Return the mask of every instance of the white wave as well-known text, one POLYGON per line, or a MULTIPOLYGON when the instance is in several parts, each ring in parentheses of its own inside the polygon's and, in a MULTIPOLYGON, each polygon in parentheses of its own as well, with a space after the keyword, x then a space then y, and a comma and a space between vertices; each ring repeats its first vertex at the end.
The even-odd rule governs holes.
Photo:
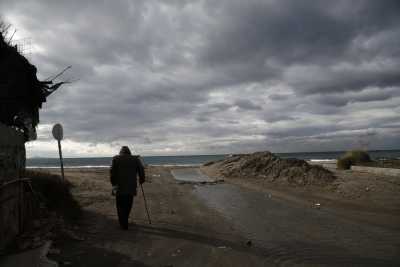
MULTIPOLYGON (((111 166, 103 165, 96 165, 98 166, 92 165, 83 165, 81 166, 64 166, 64 169, 68 169, 85 168, 108 168, 111 166)), ((59 169, 62 167, 58 166, 28 166, 25 168, 30 169, 59 169)))
MULTIPOLYGON (((191 167, 191 166, 195 167, 202 166, 202 164, 146 164, 150 166, 167 167, 191 167)), ((110 168, 110 166, 108 165, 80 165, 76 166, 64 166, 64 169, 70 169, 89 168, 110 168)), ((59 169, 62 167, 58 166, 28 166, 25 168, 30 169, 59 169)))
POLYGON ((193 166, 194 167, 202 166, 204 164, 147 164, 150 166, 168 167, 189 167, 193 166))
POLYGON ((338 160, 334 159, 311 159, 308 161, 315 162, 335 162, 338 160))

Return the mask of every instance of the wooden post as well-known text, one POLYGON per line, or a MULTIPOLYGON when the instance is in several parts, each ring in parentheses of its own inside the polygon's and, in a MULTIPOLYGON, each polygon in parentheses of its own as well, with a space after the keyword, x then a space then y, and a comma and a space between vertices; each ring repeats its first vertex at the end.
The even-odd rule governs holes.
POLYGON ((57 140, 58 142, 59 155, 61 168, 61 172, 63 181, 65 180, 64 171, 63 162, 62 151, 61 144, 61 140, 57 140))

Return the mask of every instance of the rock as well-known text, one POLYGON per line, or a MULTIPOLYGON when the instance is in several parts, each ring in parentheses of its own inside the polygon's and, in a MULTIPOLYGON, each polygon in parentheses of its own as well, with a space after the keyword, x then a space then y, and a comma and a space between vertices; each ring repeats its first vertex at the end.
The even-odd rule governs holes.
POLYGON ((38 228, 42 225, 41 224, 40 220, 34 220, 33 223, 32 222, 34 228, 38 228))
POLYGON ((49 254, 53 254, 57 255, 61 253, 61 251, 59 249, 53 248, 49 250, 48 253, 49 254))
POLYGON ((25 240, 23 241, 18 243, 18 249, 23 250, 25 250, 33 246, 32 242, 29 240, 25 240))
POLYGON ((64 233, 70 238, 77 241, 82 241, 86 240, 84 238, 79 236, 72 231, 70 230, 64 230, 64 233))
POLYGON ((59 266, 58 263, 47 258, 47 254, 49 253, 52 242, 50 241, 46 241, 42 248, 41 247, 40 260, 39 266, 42 267, 57 267, 59 266))
POLYGON ((45 258, 41 258, 40 261, 39 265, 41 266, 39 267, 57 267, 59 266, 57 262, 49 260, 50 259, 45 258))

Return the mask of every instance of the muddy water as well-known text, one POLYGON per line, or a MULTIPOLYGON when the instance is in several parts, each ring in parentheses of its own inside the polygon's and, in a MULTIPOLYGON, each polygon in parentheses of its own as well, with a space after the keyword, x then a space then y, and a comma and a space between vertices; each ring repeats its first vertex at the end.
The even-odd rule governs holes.
POLYGON ((268 258, 277 265, 286 266, 298 265, 309 266, 400 266, 400 233, 393 230, 347 220, 331 214, 327 210, 301 206, 278 199, 271 195, 246 189, 231 184, 221 184, 217 185, 195 186, 194 195, 210 207, 220 212, 234 228, 251 241, 254 249, 258 249, 262 255, 268 258))
POLYGON ((189 182, 196 183, 209 182, 213 182, 213 180, 204 174, 197 168, 184 168, 182 169, 177 169, 171 170, 171 172, 174 178, 179 181, 189 182))

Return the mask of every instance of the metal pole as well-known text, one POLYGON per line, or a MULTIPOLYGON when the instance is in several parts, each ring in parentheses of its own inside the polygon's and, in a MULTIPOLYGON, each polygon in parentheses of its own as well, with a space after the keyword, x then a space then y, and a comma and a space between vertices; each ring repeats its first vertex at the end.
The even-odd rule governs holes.
POLYGON ((145 207, 147 215, 149 222, 149 224, 152 224, 151 221, 147 205, 147 203, 145 195, 142 184, 140 184, 140 185, 142 192, 144 200, 145 207))
POLYGON ((62 178, 64 182, 65 179, 64 173, 63 160, 62 155, 61 142, 62 141, 58 140, 59 157, 60 158, 61 170, 62 178))

